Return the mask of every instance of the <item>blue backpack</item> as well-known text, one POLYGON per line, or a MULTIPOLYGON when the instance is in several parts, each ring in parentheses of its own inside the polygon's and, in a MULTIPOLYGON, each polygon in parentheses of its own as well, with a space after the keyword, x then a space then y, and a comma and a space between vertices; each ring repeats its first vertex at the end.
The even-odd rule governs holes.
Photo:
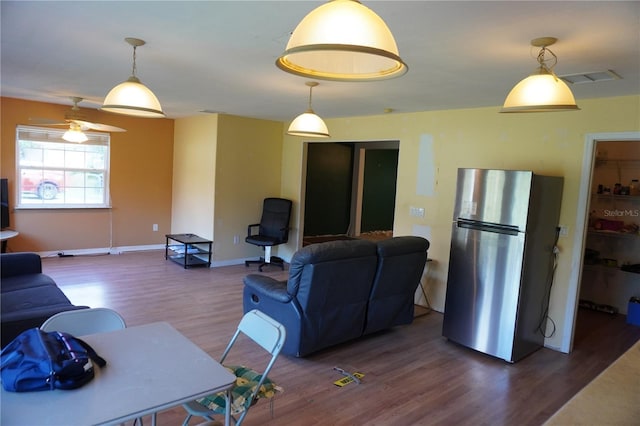
POLYGON ((4 348, 1 353, 0 362, 2 384, 5 390, 15 392, 36 391, 58 389, 75 389, 91 381, 95 376, 93 362, 103 368, 107 362, 97 354, 93 348, 85 342, 66 333, 60 332, 45 332, 36 327, 23 332, 4 348))

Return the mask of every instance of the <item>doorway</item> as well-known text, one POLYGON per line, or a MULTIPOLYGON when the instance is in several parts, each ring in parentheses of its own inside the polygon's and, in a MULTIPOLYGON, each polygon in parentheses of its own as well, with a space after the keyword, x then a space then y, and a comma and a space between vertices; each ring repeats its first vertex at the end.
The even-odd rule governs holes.
POLYGON ((640 297, 640 289, 637 285, 640 281, 640 210, 640 190, 638 181, 640 177, 640 141, 597 141, 595 148, 595 161, 593 167, 586 246, 583 258, 583 271, 580 289, 579 307, 606 313, 627 315, 628 302, 631 297, 640 297))
MULTIPOLYGON (((623 141, 628 142, 633 142, 632 149, 637 150, 640 143, 640 132, 622 132, 614 133, 590 134, 586 136, 585 143, 581 181, 577 210, 576 225, 576 231, 573 244, 576 249, 573 254, 572 264, 581 266, 578 268, 574 268, 570 278, 567 303, 565 311, 565 331, 560 350, 567 353, 571 352, 574 342, 574 335, 576 327, 577 315, 581 291, 581 283, 583 276, 583 272, 585 255, 589 255, 587 251, 587 241, 589 229, 589 216, 591 204, 591 197, 592 187, 597 194, 599 184, 594 178, 597 156, 597 148, 600 143, 623 141)), ((607 145, 600 145, 601 149, 607 145)))
POLYGON ((395 206, 399 141, 370 142, 307 143, 304 202, 303 245, 332 240, 360 238, 380 239, 392 237, 395 206))

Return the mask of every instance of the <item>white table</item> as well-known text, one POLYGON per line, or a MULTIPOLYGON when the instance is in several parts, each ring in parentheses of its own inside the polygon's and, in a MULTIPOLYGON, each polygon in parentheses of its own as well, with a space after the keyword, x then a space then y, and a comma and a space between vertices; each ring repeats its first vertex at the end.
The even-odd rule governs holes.
POLYGON ((12 230, 2 230, 0 233, 1 248, 1 252, 4 253, 6 252, 7 244, 7 240, 11 238, 15 237, 19 235, 19 232, 12 230))
MULTIPOLYGON (((102 369, 95 365, 96 376, 90 383, 76 390, 59 390, 21 393, 7 392, 2 387, 1 400, 1 424, 5 426, 16 425, 62 425, 66 426, 83 425, 116 424, 161 411, 210 394, 229 390, 235 381, 235 376, 201 349, 167 323, 160 322, 111 332, 91 335, 81 337, 89 344, 108 362, 102 369)), ((229 426, 229 417, 224 420, 229 426)))

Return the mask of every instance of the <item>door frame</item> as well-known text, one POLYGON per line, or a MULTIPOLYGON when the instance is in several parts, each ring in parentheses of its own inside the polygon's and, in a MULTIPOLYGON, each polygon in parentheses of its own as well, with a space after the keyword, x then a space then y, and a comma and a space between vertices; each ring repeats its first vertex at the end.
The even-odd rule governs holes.
POLYGON ((640 141, 640 132, 610 132, 586 134, 583 152, 583 159, 578 201, 576 210, 575 233, 573 245, 574 249, 571 264, 571 272, 567 294, 567 305, 565 311, 564 330, 560 350, 568 354, 572 350, 577 316, 583 262, 588 226, 588 216, 590 201, 590 191, 596 152, 595 148, 598 142, 617 141, 640 141))

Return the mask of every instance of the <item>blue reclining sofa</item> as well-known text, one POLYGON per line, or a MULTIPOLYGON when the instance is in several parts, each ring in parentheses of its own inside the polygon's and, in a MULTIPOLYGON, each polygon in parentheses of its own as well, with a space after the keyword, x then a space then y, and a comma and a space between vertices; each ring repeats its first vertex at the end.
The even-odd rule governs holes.
POLYGON ((250 274, 244 278, 243 307, 245 313, 253 309, 258 309, 284 325, 287 331, 287 339, 282 350, 284 354, 303 357, 319 350, 369 334, 413 321, 415 291, 420 282, 427 259, 429 241, 421 237, 403 236, 376 242, 360 240, 335 241, 310 245, 296 252, 291 260, 288 280, 282 282, 261 274, 250 274))

